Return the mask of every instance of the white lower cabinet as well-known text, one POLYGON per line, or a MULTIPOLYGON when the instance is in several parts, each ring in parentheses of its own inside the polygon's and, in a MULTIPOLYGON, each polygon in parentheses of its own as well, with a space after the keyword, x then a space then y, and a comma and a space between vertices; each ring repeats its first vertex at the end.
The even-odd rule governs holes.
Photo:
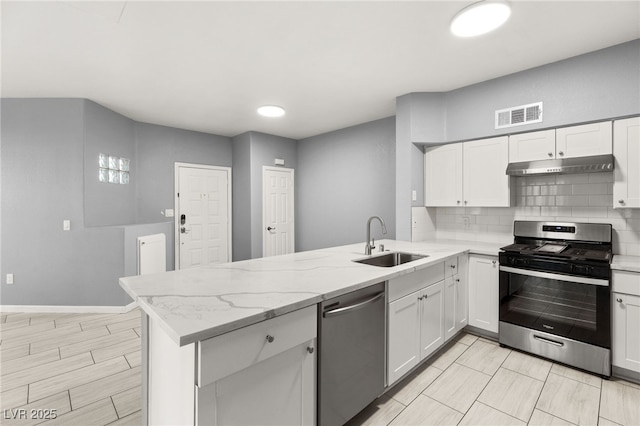
POLYGON ((458 271, 466 271, 467 255, 450 258, 445 262, 388 281, 389 302, 388 307, 388 384, 391 385, 410 371, 422 361, 430 356, 467 324, 467 291, 466 272, 461 273, 458 271))
POLYGON ((469 256, 468 278, 469 300, 469 314, 468 325, 494 333, 498 333, 499 311, 499 271, 498 256, 472 255, 469 256))
POLYGON ((199 374, 196 386, 197 413, 196 424, 205 425, 258 424, 265 425, 299 424, 310 425, 315 423, 316 373, 316 359, 315 344, 317 333, 317 308, 313 306, 259 323, 201 342, 199 346, 199 374))
POLYGON ((309 344, 305 343, 284 351, 265 360, 201 388, 196 386, 197 414, 197 425, 313 425, 315 421, 315 367, 314 356, 308 353, 309 344))
POLYGON ((613 271, 612 278, 612 365, 632 371, 640 373, 640 274, 626 271, 613 271))
POLYGON ((468 267, 468 255, 464 254, 445 262, 445 279, 444 284, 445 292, 444 307, 445 341, 447 341, 468 324, 468 287, 467 283, 468 267))
POLYGON ((444 280, 429 286, 420 292, 418 299, 419 303, 420 317, 420 359, 425 359, 439 348, 444 342, 444 280))
POLYGON ((182 347, 177 346, 155 323, 149 323, 149 359, 144 366, 147 372, 147 382, 144 386, 148 393, 147 424, 237 425, 242 424, 281 425, 285 424, 314 425, 316 418, 316 363, 317 307, 314 305, 242 328, 219 336, 182 347))

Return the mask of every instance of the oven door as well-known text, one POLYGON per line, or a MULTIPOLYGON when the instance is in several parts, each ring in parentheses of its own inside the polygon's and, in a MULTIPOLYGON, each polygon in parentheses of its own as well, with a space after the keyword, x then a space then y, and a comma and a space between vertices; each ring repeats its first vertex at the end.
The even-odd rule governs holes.
POLYGON ((608 280, 571 276, 504 266, 500 266, 500 304, 499 313, 500 321, 562 337, 610 349, 611 345, 610 328, 610 288, 608 280))

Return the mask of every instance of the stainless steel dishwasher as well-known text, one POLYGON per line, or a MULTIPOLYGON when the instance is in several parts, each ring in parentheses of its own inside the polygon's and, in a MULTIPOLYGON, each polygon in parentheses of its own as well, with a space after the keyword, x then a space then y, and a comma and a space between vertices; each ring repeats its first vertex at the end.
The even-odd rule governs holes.
POLYGON ((384 387, 385 361, 385 287, 383 282, 372 286, 331 299, 319 304, 318 381, 318 426, 337 426, 342 425, 382 394, 384 387))

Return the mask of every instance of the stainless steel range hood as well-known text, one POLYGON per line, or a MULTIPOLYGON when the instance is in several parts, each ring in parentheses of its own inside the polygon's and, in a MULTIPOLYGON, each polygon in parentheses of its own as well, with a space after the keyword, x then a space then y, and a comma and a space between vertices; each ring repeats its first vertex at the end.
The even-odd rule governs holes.
POLYGON ((591 173, 613 171, 614 167, 614 156, 610 154, 608 155, 603 155, 584 157, 544 160, 510 163, 506 170, 506 175, 520 176, 550 174, 591 173))

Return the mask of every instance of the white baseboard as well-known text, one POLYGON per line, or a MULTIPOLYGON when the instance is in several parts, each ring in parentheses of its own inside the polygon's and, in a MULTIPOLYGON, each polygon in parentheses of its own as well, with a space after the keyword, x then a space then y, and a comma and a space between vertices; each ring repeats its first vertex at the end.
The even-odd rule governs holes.
POLYGON ((111 314, 126 313, 134 309, 139 305, 134 301, 125 306, 72 306, 40 305, 0 305, 0 312, 5 313, 86 313, 100 313, 111 314))

